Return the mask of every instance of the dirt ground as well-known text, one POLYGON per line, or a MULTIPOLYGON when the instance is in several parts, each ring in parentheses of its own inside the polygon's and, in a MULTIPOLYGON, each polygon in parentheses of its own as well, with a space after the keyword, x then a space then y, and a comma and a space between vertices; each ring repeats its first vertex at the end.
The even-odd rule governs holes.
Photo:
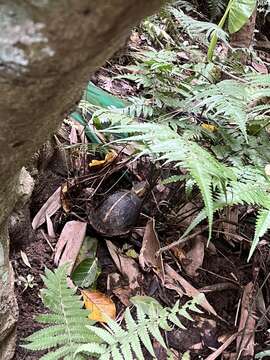
MULTIPOLYGON (((262 284, 265 279, 265 275, 268 268, 268 248, 260 250, 261 254, 265 251, 264 257, 257 255, 252 262, 247 264, 246 259, 247 253, 243 245, 239 243, 233 246, 226 245, 223 240, 216 237, 214 241, 216 250, 214 255, 210 250, 206 250, 203 263, 198 272, 198 276, 194 277, 187 276, 184 272, 181 273, 192 285, 199 289, 215 285, 217 289, 207 294, 207 298, 218 314, 220 318, 212 318, 206 314, 205 316, 210 321, 201 326, 197 326, 201 319, 195 319, 195 324, 189 324, 186 332, 174 330, 168 334, 167 339, 169 346, 174 349, 179 355, 190 349, 196 344, 200 344, 199 350, 191 349, 192 359, 204 359, 212 352, 211 348, 217 348, 221 344, 220 336, 234 334, 237 330, 235 319, 240 300, 245 285, 255 278, 258 285, 262 284), (215 284, 226 284, 223 290, 215 284)), ((24 338, 40 328, 39 324, 34 321, 34 316, 45 311, 38 292, 42 287, 42 281, 40 277, 45 267, 54 268, 52 251, 39 229, 30 244, 17 244, 11 247, 11 257, 16 276, 26 276, 30 274, 34 277, 34 287, 23 290, 22 286, 16 285, 16 291, 20 312, 18 327, 18 340, 16 354, 13 360, 38 360, 41 353, 28 352, 19 346, 24 338), (21 256, 21 251, 25 252, 32 268, 27 267, 21 256)), ((40 178, 35 189, 31 205, 31 213, 35 214, 49 196, 59 185, 63 181, 63 177, 52 172, 49 181, 48 174, 40 178)), ((144 281, 141 285, 142 293, 152 296, 165 305, 173 305, 176 298, 173 292, 162 288, 160 282, 153 273, 144 274, 144 281)), ((107 293, 107 278, 109 274, 118 272, 107 249, 103 238, 99 236, 98 257, 102 272, 98 282, 98 289, 107 293)), ((256 351, 263 349, 269 340, 269 336, 266 330, 268 323, 265 319, 256 330, 255 345, 256 351)), ((161 241, 167 243, 170 232, 164 227, 160 233, 161 241)), ((123 306, 117 297, 109 293, 117 307, 118 311, 122 310, 123 306)), ((176 270, 174 258, 165 253, 164 262, 170 263, 176 270)), ((59 225, 57 231, 61 231, 65 219, 61 218, 61 214, 55 215, 59 225)), ((156 348, 158 359, 162 360, 167 358, 165 353, 158 347, 156 348)), ((262 291, 268 296, 269 283, 267 279, 262 291)), ((134 248, 139 251, 140 243, 133 240, 134 248)), ((225 350, 234 352, 235 344, 225 350)), ((94 234, 90 226, 86 232, 94 234)), ((119 246, 119 240, 114 240, 115 245, 119 246)), ((129 238, 120 240, 129 243, 129 238)), ((248 231, 248 226, 244 226, 245 231, 248 231)))

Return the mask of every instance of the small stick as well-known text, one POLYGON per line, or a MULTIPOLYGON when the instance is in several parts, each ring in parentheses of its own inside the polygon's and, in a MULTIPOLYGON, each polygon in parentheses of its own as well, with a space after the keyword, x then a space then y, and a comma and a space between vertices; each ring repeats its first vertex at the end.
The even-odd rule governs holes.
POLYGON ((239 289, 239 285, 238 287, 235 283, 229 282, 222 282, 224 283, 219 283, 203 287, 199 289, 200 291, 201 292, 206 293, 211 292, 222 291, 232 289, 239 289))
POLYGON ((53 253, 55 250, 53 246, 51 244, 48 237, 44 231, 44 230, 41 229, 41 231, 40 229, 41 233, 49 246, 51 249, 53 253))

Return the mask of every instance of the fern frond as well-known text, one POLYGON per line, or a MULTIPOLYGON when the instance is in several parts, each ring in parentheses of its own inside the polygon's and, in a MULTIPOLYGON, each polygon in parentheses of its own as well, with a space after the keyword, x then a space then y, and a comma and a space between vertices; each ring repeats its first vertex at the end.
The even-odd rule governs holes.
POLYGON ((171 162, 175 162, 177 166, 181 166, 185 168, 189 171, 190 175, 200 190, 204 201, 209 222, 209 236, 211 236, 211 228, 213 220, 213 205, 212 186, 218 179, 222 185, 234 177, 232 170, 219 162, 208 152, 197 144, 182 137, 165 125, 161 125, 150 123, 145 123, 141 124, 131 124, 127 126, 109 129, 110 132, 120 132, 135 133, 140 134, 132 136, 122 141, 142 141, 145 145, 145 154, 146 150, 151 155, 155 155, 158 160, 166 160, 166 163, 171 162))
POLYGON ((224 12, 226 5, 226 1, 224 0, 207 0, 207 3, 209 11, 211 18, 211 19, 215 19, 218 17, 222 16, 224 12))
POLYGON ((67 287, 66 277, 68 265, 63 265, 53 272, 47 268, 45 271, 45 276, 42 277, 45 285, 48 288, 42 290, 42 297, 44 305, 51 311, 51 314, 43 314, 37 318, 40 322, 53 325, 38 331, 23 340, 28 343, 20 346, 30 350, 48 350, 54 348, 59 348, 40 358, 48 360, 67 358, 73 355, 79 345, 93 341, 98 341, 97 337, 86 329, 86 326, 92 323, 88 319, 89 311, 82 309, 83 304, 79 296, 75 294, 75 291, 67 287))
POLYGON ((247 104, 249 99, 249 95, 247 89, 244 85, 232 80, 225 80, 215 84, 204 87, 202 91, 197 93, 192 99, 187 101, 187 106, 190 106, 191 102, 196 102, 195 107, 201 108, 206 107, 206 114, 211 112, 215 116, 224 116, 230 124, 236 125, 241 131, 245 137, 247 142, 247 134, 246 125, 248 116, 247 113, 247 104))
MULTIPOLYGON (((244 167, 241 171, 236 171, 238 177, 237 181, 231 181, 226 190, 226 194, 222 194, 214 201, 213 208, 213 213, 219 210, 221 210, 228 206, 243 204, 247 204, 256 205, 260 207, 257 217, 255 233, 248 259, 249 261, 253 254, 260 239, 270 227, 270 210, 269 181, 265 179, 265 177, 259 174, 258 169, 256 172, 248 166, 246 170, 244 167)), ((188 227, 182 236, 182 238, 186 237, 189 233, 205 219, 207 218, 208 214, 206 207, 200 212, 188 227)))
POLYGON ((109 329, 103 329, 92 326, 87 327, 103 340, 104 344, 88 344, 80 346, 75 354, 82 353, 99 354, 99 359, 111 359, 116 360, 120 359, 129 360, 135 359, 144 360, 142 349, 143 344, 150 354, 155 357, 151 336, 155 338, 167 351, 167 347, 160 332, 160 328, 168 330, 168 321, 177 326, 183 328, 181 321, 179 320, 179 316, 192 321, 192 319, 188 312, 190 310, 200 312, 195 305, 201 303, 199 298, 188 302, 181 308, 178 301, 172 309, 168 308, 156 307, 153 303, 141 305, 136 302, 135 304, 137 311, 137 321, 132 316, 128 308, 125 312, 125 319, 127 330, 123 330, 116 321, 109 319, 107 325, 109 329))
POLYGON ((214 23, 201 21, 196 20, 191 17, 187 15, 181 10, 175 8, 172 6, 168 9, 179 22, 181 27, 188 33, 191 38, 198 38, 198 35, 203 34, 205 35, 205 40, 206 44, 209 44, 209 39, 211 38, 211 34, 215 32, 218 38, 224 42, 227 43, 228 38, 228 34, 214 23))
POLYGON ((250 251, 248 258, 248 262, 249 261, 253 254, 258 244, 259 240, 266 232, 270 227, 270 209, 261 209, 258 214, 256 220, 256 225, 254 239, 253 239, 250 251))

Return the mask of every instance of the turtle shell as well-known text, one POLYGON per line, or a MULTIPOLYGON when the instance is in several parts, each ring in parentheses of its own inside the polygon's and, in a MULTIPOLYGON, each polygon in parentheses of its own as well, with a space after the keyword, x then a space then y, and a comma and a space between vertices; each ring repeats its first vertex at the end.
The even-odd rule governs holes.
POLYGON ((89 217, 89 221, 93 228, 98 232, 103 235, 110 236, 118 236, 127 234, 135 224, 139 213, 142 201, 134 192, 130 191, 126 191, 117 191, 111 195, 105 200, 96 208, 90 210, 89 217))

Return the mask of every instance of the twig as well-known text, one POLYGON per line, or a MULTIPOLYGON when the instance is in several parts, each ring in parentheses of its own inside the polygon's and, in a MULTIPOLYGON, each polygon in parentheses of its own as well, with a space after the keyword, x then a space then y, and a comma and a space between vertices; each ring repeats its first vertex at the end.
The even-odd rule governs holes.
POLYGON ((239 289, 239 285, 238 287, 235 283, 229 282, 222 282, 224 283, 219 283, 203 287, 199 289, 201 293, 202 292, 205 293, 211 292, 222 291, 230 289, 235 289, 235 290, 239 289))
POLYGON ((51 248, 52 252, 56 251, 55 250, 51 243, 50 242, 48 237, 44 231, 44 230, 41 229, 40 231, 46 241, 50 248, 51 248))

